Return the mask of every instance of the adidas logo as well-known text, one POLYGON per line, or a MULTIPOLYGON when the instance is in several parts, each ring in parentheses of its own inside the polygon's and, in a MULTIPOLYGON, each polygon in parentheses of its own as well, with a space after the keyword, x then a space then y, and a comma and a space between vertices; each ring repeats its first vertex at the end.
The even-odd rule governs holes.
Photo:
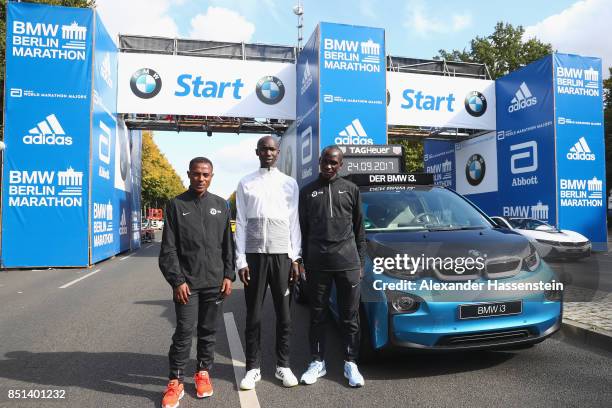
POLYGON ((311 85, 313 80, 312 77, 309 66, 310 66, 308 60, 306 60, 305 67, 303 74, 300 91, 300 95, 303 95, 310 86, 311 85))
POLYGON ((511 113, 534 105, 537 103, 537 99, 530 91, 525 82, 522 82, 515 94, 515 97, 511 100, 511 104, 508 108, 508 112, 511 113))
POLYGON ((335 138, 335 144, 355 144, 370 145, 374 144, 373 139, 369 138, 362 125, 359 119, 354 119, 344 130, 340 131, 338 137, 335 138))
POLYGON ((64 130, 55 115, 56 114, 51 114, 42 121, 37 124, 37 126, 29 130, 29 134, 23 137, 23 143, 30 145, 72 145, 72 137, 66 135, 64 130))
POLYGON ((567 155, 567 160, 595 161, 596 157, 592 152, 587 143, 585 138, 581 137, 577 143, 571 148, 567 155))

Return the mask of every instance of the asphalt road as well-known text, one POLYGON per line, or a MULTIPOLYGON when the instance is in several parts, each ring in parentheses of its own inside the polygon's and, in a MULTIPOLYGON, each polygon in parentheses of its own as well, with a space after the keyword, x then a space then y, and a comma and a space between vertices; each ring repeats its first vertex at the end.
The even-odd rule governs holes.
POLYGON ((565 279, 569 278, 569 286, 581 289, 586 289, 587 291, 570 292, 574 298, 565 300, 574 301, 586 301, 591 300, 588 295, 597 292, 612 292, 612 252, 594 252, 590 257, 583 259, 571 261, 560 260, 550 261, 546 262, 561 276, 565 275, 565 279))
MULTIPOLYGON (((167 353, 173 328, 174 314, 170 289, 156 266, 159 244, 154 243, 124 259, 122 255, 98 265, 90 271, 72 270, 18 271, 0 272, 0 298, 2 303, 0 318, 0 407, 158 407, 167 379, 167 353), (66 392, 64 400, 8 400, 9 389, 27 390, 60 389, 66 392), (60 287, 99 268, 100 271, 64 289, 60 287)), ((338 329, 332 325, 329 338, 328 375, 314 385, 284 389, 274 377, 273 341, 274 323, 271 299, 267 296, 262 334, 263 348, 262 380, 255 391, 260 407, 459 407, 510 406, 609 407, 612 400, 612 354, 571 343, 559 334, 532 349, 504 352, 477 352, 450 354, 397 354, 386 356, 375 364, 361 367, 366 381, 364 389, 350 389, 342 375, 342 355, 338 329)), ((230 346, 236 337, 228 338, 226 325, 220 320, 215 365, 212 373, 215 396, 205 401, 196 400, 189 378, 181 407, 241 407, 230 346)), ((308 364, 307 343, 308 311, 302 306, 294 305, 294 330, 292 338, 292 365, 298 377, 308 364)), ((244 346, 244 302, 241 284, 237 283, 224 306, 226 317, 235 319, 241 342, 244 346)))

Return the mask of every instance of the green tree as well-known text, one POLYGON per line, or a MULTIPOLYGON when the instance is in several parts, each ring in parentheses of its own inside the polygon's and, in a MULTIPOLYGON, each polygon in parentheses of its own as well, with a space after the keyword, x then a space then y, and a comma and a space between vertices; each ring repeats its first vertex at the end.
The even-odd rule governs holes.
POLYGON ((401 144, 404 148, 404 156, 405 170, 409 172, 423 172, 424 155, 423 148, 423 143, 419 141, 403 140, 396 140, 390 142, 394 144, 401 144))
POLYGON ((162 208, 168 200, 186 190, 179 176, 163 154, 162 154, 153 140, 151 131, 143 131, 142 150, 142 204, 143 208, 162 208))
MULTIPOLYGON (((6 45, 6 14, 7 0, 1 0, 0 3, 0 109, 3 109, 4 96, 3 92, 4 88, 5 61, 6 45)), ((63 6, 84 8, 91 7, 91 8, 95 7, 95 0, 24 0, 23 2, 37 3, 63 6)), ((0 140, 2 140, 3 128, 4 127, 0 126, 0 140)))
POLYGON ((523 40, 524 28, 520 25, 516 27, 508 23, 498 22, 493 33, 485 37, 477 37, 471 40, 469 49, 447 51, 439 49, 439 55, 433 59, 443 59, 451 61, 460 61, 486 64, 492 79, 505 75, 553 52, 552 45, 548 43, 544 43, 536 39, 523 40))

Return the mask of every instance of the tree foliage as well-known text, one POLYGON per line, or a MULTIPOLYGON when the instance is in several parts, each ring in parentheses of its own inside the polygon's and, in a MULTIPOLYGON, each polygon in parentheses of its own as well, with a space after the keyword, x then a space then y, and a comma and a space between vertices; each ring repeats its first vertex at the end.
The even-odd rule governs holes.
POLYGON ((144 208, 150 207, 157 208, 163 207, 168 200, 185 191, 185 188, 179 176, 155 143, 151 131, 143 131, 142 150, 142 204, 144 208))
POLYGON ((497 78, 522 67, 536 60, 553 52, 552 45, 548 43, 544 43, 536 39, 523 40, 524 28, 520 25, 516 27, 508 23, 498 22, 493 33, 485 37, 477 37, 471 40, 469 49, 447 51, 439 49, 439 55, 433 59, 445 59, 451 61, 460 61, 486 64, 493 80, 497 78))
POLYGON ((421 141, 402 140, 396 140, 391 142, 394 144, 401 144, 404 148, 404 156, 405 170, 409 172, 422 172, 423 170, 424 159, 423 144, 421 141))

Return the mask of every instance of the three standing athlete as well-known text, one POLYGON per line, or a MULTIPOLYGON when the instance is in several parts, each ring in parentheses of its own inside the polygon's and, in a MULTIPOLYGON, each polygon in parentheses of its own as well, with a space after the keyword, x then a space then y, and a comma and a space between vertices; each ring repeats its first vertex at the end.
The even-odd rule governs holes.
POLYGON ((258 140, 256 152, 261 168, 240 180, 236 194, 237 215, 236 219, 235 256, 229 221, 229 211, 223 199, 207 192, 213 174, 211 161, 201 157, 191 160, 189 169, 190 187, 188 191, 171 200, 166 209, 166 220, 159 260, 160 269, 173 289, 177 325, 169 355, 170 379, 161 407, 176 407, 183 394, 183 372, 188 360, 193 326, 198 323, 198 361, 195 379, 198 398, 212 395, 212 386, 208 372, 212 365, 216 327, 223 297, 230 295, 235 266, 244 285, 247 314, 245 335, 246 341, 246 374, 240 384, 240 389, 253 389, 260 378, 260 325, 263 301, 269 285, 276 314, 276 376, 287 388, 299 384, 289 365, 289 341, 291 333, 290 297, 292 285, 299 276, 299 265, 304 257, 305 274, 311 302, 310 349, 313 360, 301 378, 302 384, 312 384, 325 373, 325 336, 329 295, 332 283, 336 284, 345 353, 344 374, 352 387, 361 387, 364 381, 356 366, 359 346, 359 289, 365 254, 365 235, 359 190, 354 184, 336 176, 342 165, 342 152, 336 145, 324 149, 321 155, 319 178, 299 191, 295 180, 274 167, 280 150, 274 137, 267 136, 258 140))

